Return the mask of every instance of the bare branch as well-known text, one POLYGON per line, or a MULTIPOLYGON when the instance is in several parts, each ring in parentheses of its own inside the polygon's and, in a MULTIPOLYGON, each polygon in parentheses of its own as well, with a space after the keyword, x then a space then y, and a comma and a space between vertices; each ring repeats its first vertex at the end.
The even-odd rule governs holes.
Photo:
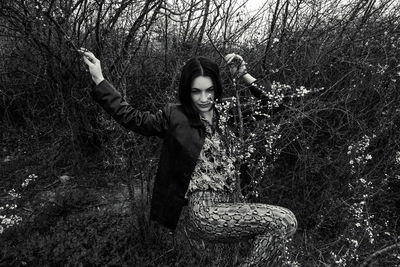
POLYGON ((206 0, 206 4, 205 5, 203 21, 201 26, 195 51, 197 52, 203 38, 204 33, 208 17, 209 13, 210 4, 210 0, 206 0))
POLYGON ((360 266, 361 267, 366 267, 370 265, 374 259, 378 257, 395 249, 399 249, 400 247, 400 242, 386 247, 382 249, 375 252, 369 256, 364 260, 360 266))

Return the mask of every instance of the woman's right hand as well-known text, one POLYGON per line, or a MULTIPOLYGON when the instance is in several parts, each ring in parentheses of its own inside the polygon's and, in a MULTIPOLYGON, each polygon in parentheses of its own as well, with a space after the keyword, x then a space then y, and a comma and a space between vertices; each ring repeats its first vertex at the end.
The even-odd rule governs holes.
POLYGON ((229 70, 232 76, 236 78, 243 78, 244 82, 248 84, 252 84, 256 79, 247 72, 247 68, 246 66, 247 64, 240 55, 234 53, 230 53, 225 56, 225 61, 229 68, 229 70))
POLYGON ((228 65, 230 72, 233 77, 240 77, 247 73, 247 69, 246 66, 247 64, 240 55, 234 53, 230 53, 225 56, 225 60, 227 65, 228 65))
POLYGON ((104 79, 102 72, 100 60, 95 57, 93 53, 88 50, 84 48, 81 48, 77 51, 83 55, 83 59, 86 65, 87 63, 89 70, 89 71, 91 75, 92 79, 95 83, 97 85, 103 81, 104 79))

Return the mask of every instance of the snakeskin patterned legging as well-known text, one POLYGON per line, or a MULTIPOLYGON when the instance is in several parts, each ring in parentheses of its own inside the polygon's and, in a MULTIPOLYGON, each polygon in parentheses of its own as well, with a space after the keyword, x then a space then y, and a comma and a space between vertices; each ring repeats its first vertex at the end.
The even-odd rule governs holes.
POLYGON ((254 238, 251 251, 245 260, 242 266, 274 266, 275 262, 279 256, 282 248, 283 239, 293 235, 297 227, 297 221, 293 213, 289 210, 285 208, 273 205, 250 203, 233 203, 230 194, 223 192, 201 191, 195 191, 189 195, 189 226, 193 235, 201 239, 213 242, 236 242, 247 239, 254 238))

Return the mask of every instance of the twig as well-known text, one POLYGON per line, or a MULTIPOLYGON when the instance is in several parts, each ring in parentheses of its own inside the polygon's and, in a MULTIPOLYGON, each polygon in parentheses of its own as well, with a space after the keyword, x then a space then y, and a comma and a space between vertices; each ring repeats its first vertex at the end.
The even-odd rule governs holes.
POLYGON ((400 248, 400 242, 395 244, 394 244, 377 251, 372 254, 366 259, 363 262, 360 266, 360 267, 364 267, 369 266, 372 261, 376 258, 381 255, 397 248, 400 248))
POLYGON ((174 247, 170 249, 158 257, 152 261, 151 260, 151 264, 153 264, 159 260, 160 259, 164 257, 168 254, 172 252, 173 250, 174 252, 175 247, 174 247))
POLYGON ((46 17, 53 23, 62 35, 65 41, 76 51, 80 50, 79 49, 77 45, 73 42, 71 37, 67 34, 61 26, 50 14, 51 10, 49 8, 48 12, 43 12, 46 17))
MULTIPOLYGON (((206 33, 206 34, 210 42, 214 49, 220 56, 223 60, 226 65, 227 63, 227 62, 225 58, 225 57, 216 46, 209 35, 209 32, 206 33)), ((234 78, 230 73, 229 71, 229 75, 228 75, 231 82, 234 82, 234 78)))

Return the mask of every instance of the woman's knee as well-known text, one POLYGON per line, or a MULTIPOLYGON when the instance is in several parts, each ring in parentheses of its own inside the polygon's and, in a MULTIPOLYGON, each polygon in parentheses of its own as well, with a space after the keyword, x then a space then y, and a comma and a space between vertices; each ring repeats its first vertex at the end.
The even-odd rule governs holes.
POLYGON ((285 226, 285 230, 284 235, 288 237, 289 236, 293 235, 296 232, 297 228, 297 221, 296 217, 292 211, 286 208, 282 208, 284 211, 281 218, 282 218, 282 221, 285 226))

